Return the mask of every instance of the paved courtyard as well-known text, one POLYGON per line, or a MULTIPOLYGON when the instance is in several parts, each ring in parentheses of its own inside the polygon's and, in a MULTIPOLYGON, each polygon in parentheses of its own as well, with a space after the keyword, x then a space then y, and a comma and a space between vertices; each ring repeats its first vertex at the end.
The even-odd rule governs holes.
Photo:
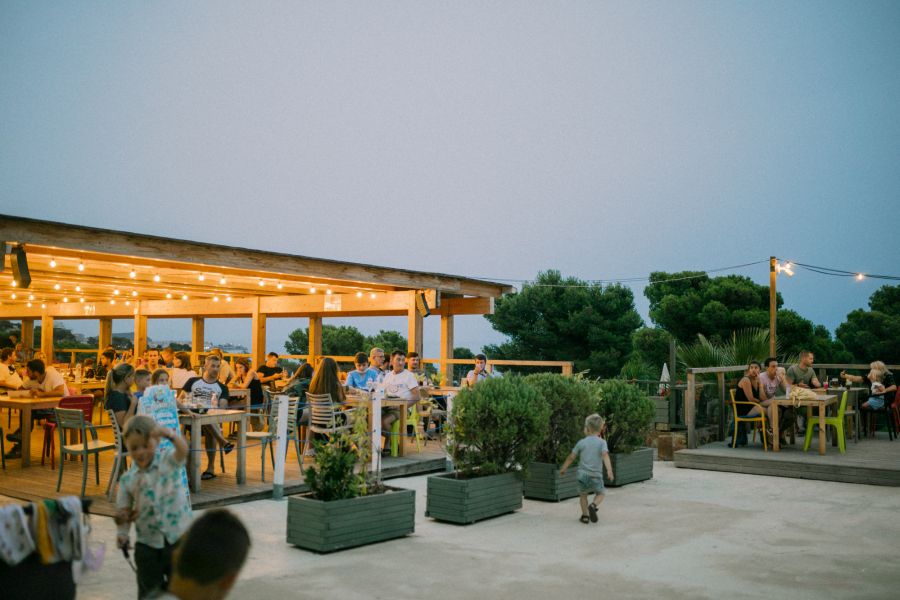
MULTIPOLYGON (((252 529, 253 551, 234 592, 233 598, 339 598, 343 600, 377 598, 470 598, 563 599, 581 597, 634 598, 896 598, 900 577, 896 560, 900 528, 900 493, 894 488, 677 469, 670 463, 656 462, 654 480, 609 491, 596 526, 578 523, 577 499, 556 504, 528 501, 518 513, 463 527, 437 523, 424 516, 426 476, 392 480, 393 484, 418 490, 416 533, 408 538, 327 555, 316 555, 285 544, 286 502, 260 501, 230 507, 252 529)), ((122 590, 134 590, 133 575, 119 553, 110 549, 102 573, 90 575, 79 587, 79 598, 99 600, 128 598, 122 590)), ((94 518, 96 533, 113 544, 114 528, 111 518, 94 518)))

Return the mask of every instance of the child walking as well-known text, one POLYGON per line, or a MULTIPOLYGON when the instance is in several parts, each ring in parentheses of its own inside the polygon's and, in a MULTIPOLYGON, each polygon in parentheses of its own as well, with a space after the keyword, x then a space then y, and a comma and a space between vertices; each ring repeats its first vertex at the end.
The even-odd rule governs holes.
POLYGON ((560 469, 560 475, 564 475, 573 461, 577 458, 579 462, 577 476, 579 487, 579 495, 582 514, 580 521, 585 524, 598 521, 597 512, 598 505, 604 500, 603 464, 606 466, 609 481, 615 480, 609 456, 607 442, 599 435, 605 424, 604 420, 597 414, 592 414, 585 418, 584 431, 585 437, 578 441, 570 454, 560 469), (588 504, 588 496, 591 492, 595 495, 592 503, 588 504))
POLYGON ((138 415, 127 421, 124 437, 125 445, 132 459, 132 467, 120 478, 117 500, 118 548, 128 549, 130 545, 130 524, 134 522, 136 531, 135 560, 137 567, 138 598, 144 598, 157 589, 166 589, 171 571, 172 551, 179 539, 191 524, 192 512, 182 473, 189 450, 186 441, 176 433, 159 425, 150 416, 138 415), (173 444, 159 447, 160 438, 168 439, 173 444))

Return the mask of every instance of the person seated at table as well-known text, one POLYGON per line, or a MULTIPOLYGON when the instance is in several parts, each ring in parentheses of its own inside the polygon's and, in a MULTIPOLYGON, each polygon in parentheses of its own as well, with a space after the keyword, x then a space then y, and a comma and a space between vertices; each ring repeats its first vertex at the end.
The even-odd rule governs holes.
POLYGON ((407 356, 408 370, 413 373, 421 386, 430 386, 431 384, 430 378, 428 374, 421 364, 421 358, 417 352, 410 352, 407 356))
POLYGON ((486 365, 487 359, 485 354, 477 354, 475 357, 475 364, 474 368, 468 372, 464 380, 464 384, 470 387, 484 380, 498 376, 486 370, 486 365))
POLYGON ((257 374, 262 384, 267 385, 273 390, 275 380, 282 378, 285 374, 283 368, 277 365, 278 359, 277 353, 271 352, 267 354, 265 364, 257 368, 257 374))
POLYGON ((344 388, 340 381, 339 374, 339 368, 336 362, 331 357, 324 357, 319 364, 314 373, 310 382, 308 392, 311 394, 329 394, 333 402, 339 405, 343 409, 350 408, 346 403, 346 396, 344 388))
POLYGON ((174 365, 174 350, 170 347, 165 347, 160 353, 161 360, 162 364, 165 368, 172 368, 174 365))
POLYGON ((888 370, 884 362, 880 361, 873 361, 870 365, 870 370, 866 377, 859 376, 848 374, 843 370, 840 376, 849 382, 864 383, 869 382, 870 394, 868 399, 859 407, 864 410, 879 410, 885 406, 885 398, 896 394, 897 388, 892 372, 888 370))
POLYGON ((140 399, 143 394, 145 389, 151 385, 151 371, 141 368, 135 369, 134 380, 135 391, 134 394, 137 399, 140 399))
POLYGON ((288 380, 283 390, 283 392, 289 395, 295 395, 299 397, 301 403, 305 403, 306 399, 305 394, 308 390, 314 373, 314 369, 310 363, 306 362, 298 368, 288 380))
MULTIPOLYGON (((779 368, 777 358, 769 357, 764 362, 764 370, 759 374, 760 396, 763 400, 760 404, 766 408, 767 418, 771 424, 772 410, 772 400, 778 395, 783 395, 786 390, 786 383, 784 370, 779 368)), ((781 406, 779 410, 780 432, 782 436, 794 426, 795 414, 793 408, 781 406)))
POLYGON ((376 377, 376 381, 380 383, 388 371, 385 361, 385 352, 382 348, 376 347, 370 348, 369 359, 370 369, 374 370, 376 377))
POLYGON ((792 365, 786 370, 785 377, 788 384, 809 389, 820 388, 821 385, 813 369, 814 357, 814 353, 808 350, 804 350, 800 352, 798 364, 792 365))
MULTIPOLYGON (((182 389, 182 394, 185 398, 189 397, 193 403, 214 408, 224 409, 228 407, 229 394, 226 386, 218 380, 221 359, 214 355, 207 355, 204 362, 203 375, 192 377, 185 382, 182 389)), ((203 425, 204 440, 208 462, 207 470, 203 472, 201 478, 205 480, 214 478, 215 448, 216 442, 224 449, 225 453, 229 453, 234 449, 234 445, 228 442, 223 436, 219 425, 203 425)))
MULTIPOLYGON (((22 385, 22 389, 31 390, 31 398, 52 397, 59 397, 69 395, 63 377, 53 366, 46 366, 40 359, 33 359, 26 363, 25 373, 26 377, 22 385)), ((21 428, 16 431, 7 435, 7 439, 15 444, 7 454, 6 458, 21 458, 21 452, 21 428)), ((31 412, 32 421, 49 418, 53 413, 52 409, 38 409, 31 412)))
POLYGON ((172 388, 178 391, 183 389, 186 382, 190 379, 196 377, 196 374, 192 367, 190 354, 186 352, 180 351, 175 354, 170 376, 170 381, 172 388))
POLYGON ((151 377, 151 385, 162 385, 169 386, 169 375, 168 371, 164 368, 158 368, 152 372, 151 377))
MULTIPOLYGON (((744 375, 739 382, 735 394, 735 402, 754 402, 762 405, 764 400, 762 396, 763 392, 759 383, 760 363, 757 361, 751 361, 744 375)), ((737 415, 749 417, 757 416, 761 413, 759 407, 752 407, 745 404, 736 404, 737 415)), ((747 435, 746 431, 743 427, 744 423, 740 423, 738 431, 737 445, 742 446, 747 446, 747 435)))
MULTIPOLYGON (((260 412, 263 407, 265 402, 262 384, 257 373, 251 366, 248 358, 240 357, 235 362, 235 375, 231 382, 232 389, 249 389, 250 399, 250 408, 251 412, 260 412)), ((263 426, 261 421, 258 417, 254 417, 250 421, 251 426, 255 431, 262 430, 263 426)), ((240 408, 243 408, 243 399, 240 399, 241 404, 240 408)))
POLYGON ((220 367, 219 381, 227 386, 230 383, 234 376, 234 372, 229 363, 225 360, 223 351, 220 348, 216 347, 210 350, 210 354, 217 356, 220 360, 221 369, 220 367))
POLYGON ((116 357, 115 349, 107 349, 102 352, 99 358, 99 364, 95 370, 95 379, 106 379, 108 372, 114 365, 116 357))
POLYGON ((82 367, 83 371, 82 378, 84 380, 90 379, 94 379, 96 374, 95 369, 95 362, 93 358, 86 358, 83 363, 82 367))
POLYGON ((8 347, 0 350, 0 388, 16 390, 22 387, 23 381, 13 365, 15 357, 15 353, 13 348, 8 347))
POLYGON ((161 358, 159 349, 155 348, 149 348, 146 353, 146 369, 152 373, 163 366, 161 363, 161 358))
MULTIPOLYGON (((406 352, 398 349, 391 353, 391 369, 385 376, 382 382, 385 390, 386 397, 402 398, 406 402, 406 409, 420 400, 419 385, 413 373, 406 369, 406 352)), ((382 432, 390 431, 392 424, 401 416, 398 408, 392 408, 383 411, 382 418, 382 432)), ((389 453, 389 448, 384 449, 389 453)))
POLYGON ((377 380, 378 374, 376 370, 369 368, 369 363, 367 355, 363 352, 358 352, 354 357, 354 361, 355 369, 348 373, 345 383, 345 387, 363 390, 367 390, 368 382, 377 380))
POLYGON ((135 381, 135 368, 127 363, 121 363, 108 372, 105 391, 105 409, 113 411, 121 431, 125 431, 125 422, 135 414, 138 400, 131 389, 135 381))

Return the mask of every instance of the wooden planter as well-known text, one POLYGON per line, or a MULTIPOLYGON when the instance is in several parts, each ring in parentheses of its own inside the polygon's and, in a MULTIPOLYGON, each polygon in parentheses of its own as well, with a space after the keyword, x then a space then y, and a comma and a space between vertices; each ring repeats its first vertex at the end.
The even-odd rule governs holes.
POLYGON ((616 487, 653 478, 653 463, 654 457, 652 448, 640 448, 629 454, 621 453, 610 453, 610 457, 616 480, 610 483, 604 474, 605 486, 616 487))
POLYGON ((287 542, 302 548, 319 552, 329 552, 405 536, 414 531, 415 513, 415 490, 386 487, 384 493, 348 499, 325 502, 313 498, 308 494, 288 497, 287 532, 287 542))
POLYGON ((523 483, 524 497, 531 499, 536 499, 556 502, 579 495, 577 479, 577 468, 572 468, 563 476, 559 476, 559 467, 554 464, 534 462, 529 465, 528 476, 523 483))
POLYGON ((503 474, 465 479, 457 479, 451 474, 434 475, 428 478, 426 515, 438 520, 464 524, 511 512, 521 508, 523 503, 523 490, 522 481, 516 473, 503 473, 503 474))

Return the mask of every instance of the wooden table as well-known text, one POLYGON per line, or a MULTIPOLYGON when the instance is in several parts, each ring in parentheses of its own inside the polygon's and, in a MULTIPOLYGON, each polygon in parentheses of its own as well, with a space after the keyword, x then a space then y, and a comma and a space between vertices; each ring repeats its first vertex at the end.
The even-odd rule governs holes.
POLYGON ((40 409, 50 409, 58 406, 62 396, 31 398, 11 398, 6 395, 0 396, 0 408, 14 409, 21 411, 21 438, 22 468, 30 466, 30 462, 32 422, 32 411, 40 409))
POLYGON ((780 451, 779 414, 778 406, 795 407, 805 406, 807 409, 807 420, 812 419, 812 407, 818 407, 819 430, 819 454, 824 456, 826 447, 825 424, 825 416, 826 408, 837 403, 837 396, 833 395, 819 394, 814 399, 795 401, 783 396, 777 396, 772 399, 771 406, 774 406, 771 419, 773 432, 772 447, 775 452, 780 451))
POLYGON ((200 467, 203 460, 201 453, 202 425, 214 425, 229 422, 239 422, 239 434, 237 448, 237 460, 236 475, 238 484, 244 484, 246 480, 246 419, 248 415, 244 410, 220 409, 210 409, 206 414, 192 413, 179 415, 181 423, 190 423, 191 430, 190 453, 191 457, 190 464, 189 480, 192 492, 199 492, 201 488, 201 472, 200 467))
POLYGON ((70 391, 71 393, 78 394, 82 394, 95 391, 104 391, 106 383, 105 380, 85 379, 80 382, 66 379, 66 386, 70 391))
MULTIPOLYGON (((405 439, 409 408, 410 404, 405 400, 398 398, 386 397, 381 400, 381 406, 384 408, 399 408, 400 426, 400 434, 401 438, 398 450, 398 456, 405 456, 405 444, 403 443, 405 439)), ((369 424, 369 433, 371 438, 374 432, 375 417, 372 413, 371 406, 371 396, 363 390, 362 393, 356 396, 347 396, 347 403, 354 405, 366 404, 369 424)), ((376 447, 374 438, 372 441, 372 448, 376 447)), ((382 415, 378 415, 379 420, 382 415)), ((380 429, 380 420, 379 422, 379 431, 380 429)))
POLYGON ((245 406, 245 410, 249 411, 251 407, 250 402, 250 388, 232 388, 228 387, 229 397, 229 403, 232 401, 243 401, 245 406))

